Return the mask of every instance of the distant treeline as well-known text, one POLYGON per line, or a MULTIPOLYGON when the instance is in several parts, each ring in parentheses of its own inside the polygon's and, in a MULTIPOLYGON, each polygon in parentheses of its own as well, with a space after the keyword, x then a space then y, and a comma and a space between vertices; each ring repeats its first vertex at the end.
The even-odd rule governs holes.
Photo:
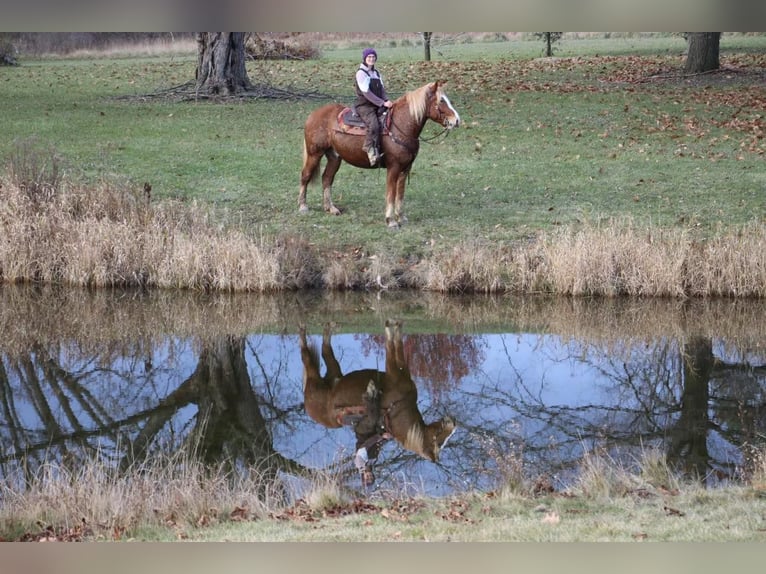
POLYGON ((58 32, 52 33, 24 32, 22 33, 5 33, 1 34, 5 40, 10 41, 20 53, 35 56, 45 54, 67 54, 80 50, 102 50, 117 46, 132 44, 153 43, 157 42, 196 38, 196 32, 180 32, 176 33, 166 32, 58 32))

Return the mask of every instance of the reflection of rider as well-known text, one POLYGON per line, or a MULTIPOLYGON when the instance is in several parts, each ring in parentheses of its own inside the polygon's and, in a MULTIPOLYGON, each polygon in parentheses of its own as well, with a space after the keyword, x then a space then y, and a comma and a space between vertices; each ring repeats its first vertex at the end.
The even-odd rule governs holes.
POLYGON ((363 51, 363 58, 355 76, 355 85, 357 97, 355 103, 356 110, 367 126, 367 131, 363 148, 366 152, 371 166, 375 166, 380 158, 379 148, 380 136, 380 118, 383 112, 394 104, 387 97, 381 74, 374 68, 378 57, 376 51, 370 47, 363 51))
POLYGON ((380 404, 381 392, 373 380, 370 380, 363 397, 365 407, 364 416, 357 420, 353 424, 356 441, 356 452, 354 458, 354 465, 360 473, 363 486, 368 487, 374 482, 375 478, 372 468, 379 454, 382 444, 393 437, 385 428, 385 417, 380 404))
POLYGON ((372 468, 380 452, 381 445, 392 437, 390 433, 384 432, 381 434, 376 434, 362 441, 361 438, 357 440, 357 450, 354 457, 354 465, 360 473, 363 486, 368 487, 374 482, 375 478, 372 468))

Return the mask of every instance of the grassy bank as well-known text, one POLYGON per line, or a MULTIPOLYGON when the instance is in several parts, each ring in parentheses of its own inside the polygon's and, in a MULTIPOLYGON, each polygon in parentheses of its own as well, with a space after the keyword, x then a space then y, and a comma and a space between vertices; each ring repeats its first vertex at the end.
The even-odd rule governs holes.
MULTIPOLYGON (((462 36, 442 41, 432 63, 421 62, 420 48, 397 37, 382 43, 380 64, 393 96, 436 79, 447 81, 447 91, 465 122, 465 128, 422 145, 405 197, 409 226, 395 234, 383 225, 384 173, 343 167, 336 180, 335 198, 346 213, 337 219, 321 212, 321 190, 309 187, 310 214, 302 217, 296 212, 303 122, 308 112, 329 99, 350 101, 349 71, 358 58, 355 38, 344 38, 322 46, 322 60, 250 62, 250 78, 297 93, 321 92, 322 98, 178 103, 170 97, 144 97, 194 78, 194 55, 148 56, 36 60, 3 71, 5 96, 0 104, 6 136, 0 146, 7 170, 2 182, 4 252, 0 261, 4 281, 45 280, 87 285, 123 284, 253 291, 322 286, 330 288, 407 287, 440 291, 543 292, 572 294, 668 296, 764 296, 763 115, 764 37, 723 35, 721 73, 689 77, 679 76, 684 45, 680 37, 567 38, 555 59, 536 59, 537 43, 517 38, 491 42, 462 36), (31 172, 51 210, 15 198, 28 194, 31 172), (86 207, 106 201, 127 212, 104 217, 86 207), (151 185, 151 200, 143 194, 144 183, 151 185), (55 178, 48 170, 56 158, 55 178)), ((424 137, 437 135, 438 127, 429 125, 424 137)))
POLYGON ((554 492, 542 477, 532 480, 524 477, 520 466, 514 466, 496 490, 437 499, 421 497, 400 498, 394 493, 376 493, 368 499, 344 488, 336 476, 316 475, 296 500, 286 500, 255 471, 239 476, 209 470, 191 460, 156 460, 119 476, 95 461, 73 473, 54 463, 44 467, 34 476, 25 478, 24 487, 14 488, 10 479, 0 489, 0 540, 87 540, 326 541, 766 541, 766 479, 762 452, 752 458, 746 483, 707 490, 698 483, 684 482, 668 468, 662 455, 648 451, 631 471, 606 456, 590 453, 583 459, 578 481, 565 491, 554 492))
POLYGON ((153 203, 150 190, 140 192, 110 184, 74 185, 62 180, 53 185, 30 186, 12 177, 2 182, 3 201, 0 205, 0 229, 5 240, 0 247, 0 278, 8 283, 47 282, 90 287, 131 287, 263 292, 320 287, 336 289, 387 289, 410 288, 441 292, 540 293, 572 295, 682 297, 762 297, 766 295, 766 227, 757 221, 740 228, 726 229, 702 241, 687 229, 667 229, 643 226, 631 220, 589 223, 537 234, 533 240, 504 242, 464 238, 419 256, 407 252, 396 256, 360 246, 346 253, 288 230, 275 235, 221 222, 208 205, 194 201, 186 204, 173 199, 153 203))

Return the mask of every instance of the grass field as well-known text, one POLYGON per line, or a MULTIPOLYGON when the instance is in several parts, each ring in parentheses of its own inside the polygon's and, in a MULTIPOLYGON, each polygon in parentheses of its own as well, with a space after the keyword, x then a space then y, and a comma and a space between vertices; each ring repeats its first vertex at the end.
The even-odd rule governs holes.
MULTIPOLYGON (((499 41, 494 36, 436 36, 433 62, 424 62, 416 37, 377 37, 382 72, 393 97, 433 80, 447 81, 446 90, 464 120, 464 127, 421 145, 404 200, 410 224, 399 233, 388 231, 383 222, 385 173, 342 166, 334 188, 336 202, 346 211, 337 219, 321 212, 321 191, 316 184, 309 188, 310 215, 300 217, 297 208, 303 122, 311 109, 329 100, 352 101, 351 77, 363 39, 353 36, 318 42, 322 56, 318 61, 253 61, 247 70, 253 81, 323 97, 180 103, 148 95, 193 79, 195 54, 82 56, 21 61, 20 67, 0 69, 3 97, 0 101, 4 137, 0 141, 0 158, 12 158, 19 145, 37 146, 43 156, 56 153, 65 177, 92 185, 116 180, 137 191, 149 181, 155 200, 171 198, 214 206, 218 223, 232 224, 254 236, 270 238, 288 233, 339 257, 386 255, 393 265, 406 266, 457 247, 462 250, 478 243, 501 246, 585 225, 599 228, 629 221, 631 226, 672 230, 703 239, 762 225, 766 216, 763 124, 766 36, 723 35, 721 73, 681 78, 684 42, 680 36, 564 37, 553 59, 541 59, 542 42, 516 37, 499 41)), ((430 123, 422 137, 436 136, 440 128, 430 123)))

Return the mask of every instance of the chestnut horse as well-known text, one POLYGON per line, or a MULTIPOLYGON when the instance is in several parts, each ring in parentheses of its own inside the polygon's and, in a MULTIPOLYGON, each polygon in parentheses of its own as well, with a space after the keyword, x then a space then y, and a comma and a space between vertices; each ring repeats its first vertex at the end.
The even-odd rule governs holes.
MULTIPOLYGON (((381 131, 381 150, 383 154, 378 166, 387 168, 385 221, 389 227, 395 228, 406 221, 403 211, 403 204, 406 179, 419 150, 419 137, 427 119, 431 120, 449 129, 459 126, 461 118, 438 82, 433 82, 407 93, 395 100, 388 114, 386 125, 381 131)), ((333 204, 331 196, 333 180, 343 160, 357 167, 370 168, 368 157, 362 147, 364 140, 363 130, 344 130, 337 119, 345 107, 341 104, 333 103, 314 110, 307 118, 304 129, 304 144, 299 199, 299 212, 307 213, 306 193, 308 184, 318 176, 322 155, 328 159, 322 177, 324 210, 334 215, 340 215, 341 211, 333 204)))
POLYGON ((390 435, 406 449, 434 462, 438 460, 441 449, 457 427, 449 416, 426 425, 417 406, 417 390, 404 357, 400 322, 387 320, 385 328, 386 340, 385 372, 372 369, 364 369, 342 374, 331 345, 331 326, 325 326, 322 343, 322 356, 328 370, 323 378, 320 373, 318 352, 315 347, 307 343, 305 328, 301 327, 299 333, 301 354, 304 370, 304 402, 306 411, 313 420, 329 428, 339 428, 343 426, 354 426, 358 446, 376 435, 390 435))

